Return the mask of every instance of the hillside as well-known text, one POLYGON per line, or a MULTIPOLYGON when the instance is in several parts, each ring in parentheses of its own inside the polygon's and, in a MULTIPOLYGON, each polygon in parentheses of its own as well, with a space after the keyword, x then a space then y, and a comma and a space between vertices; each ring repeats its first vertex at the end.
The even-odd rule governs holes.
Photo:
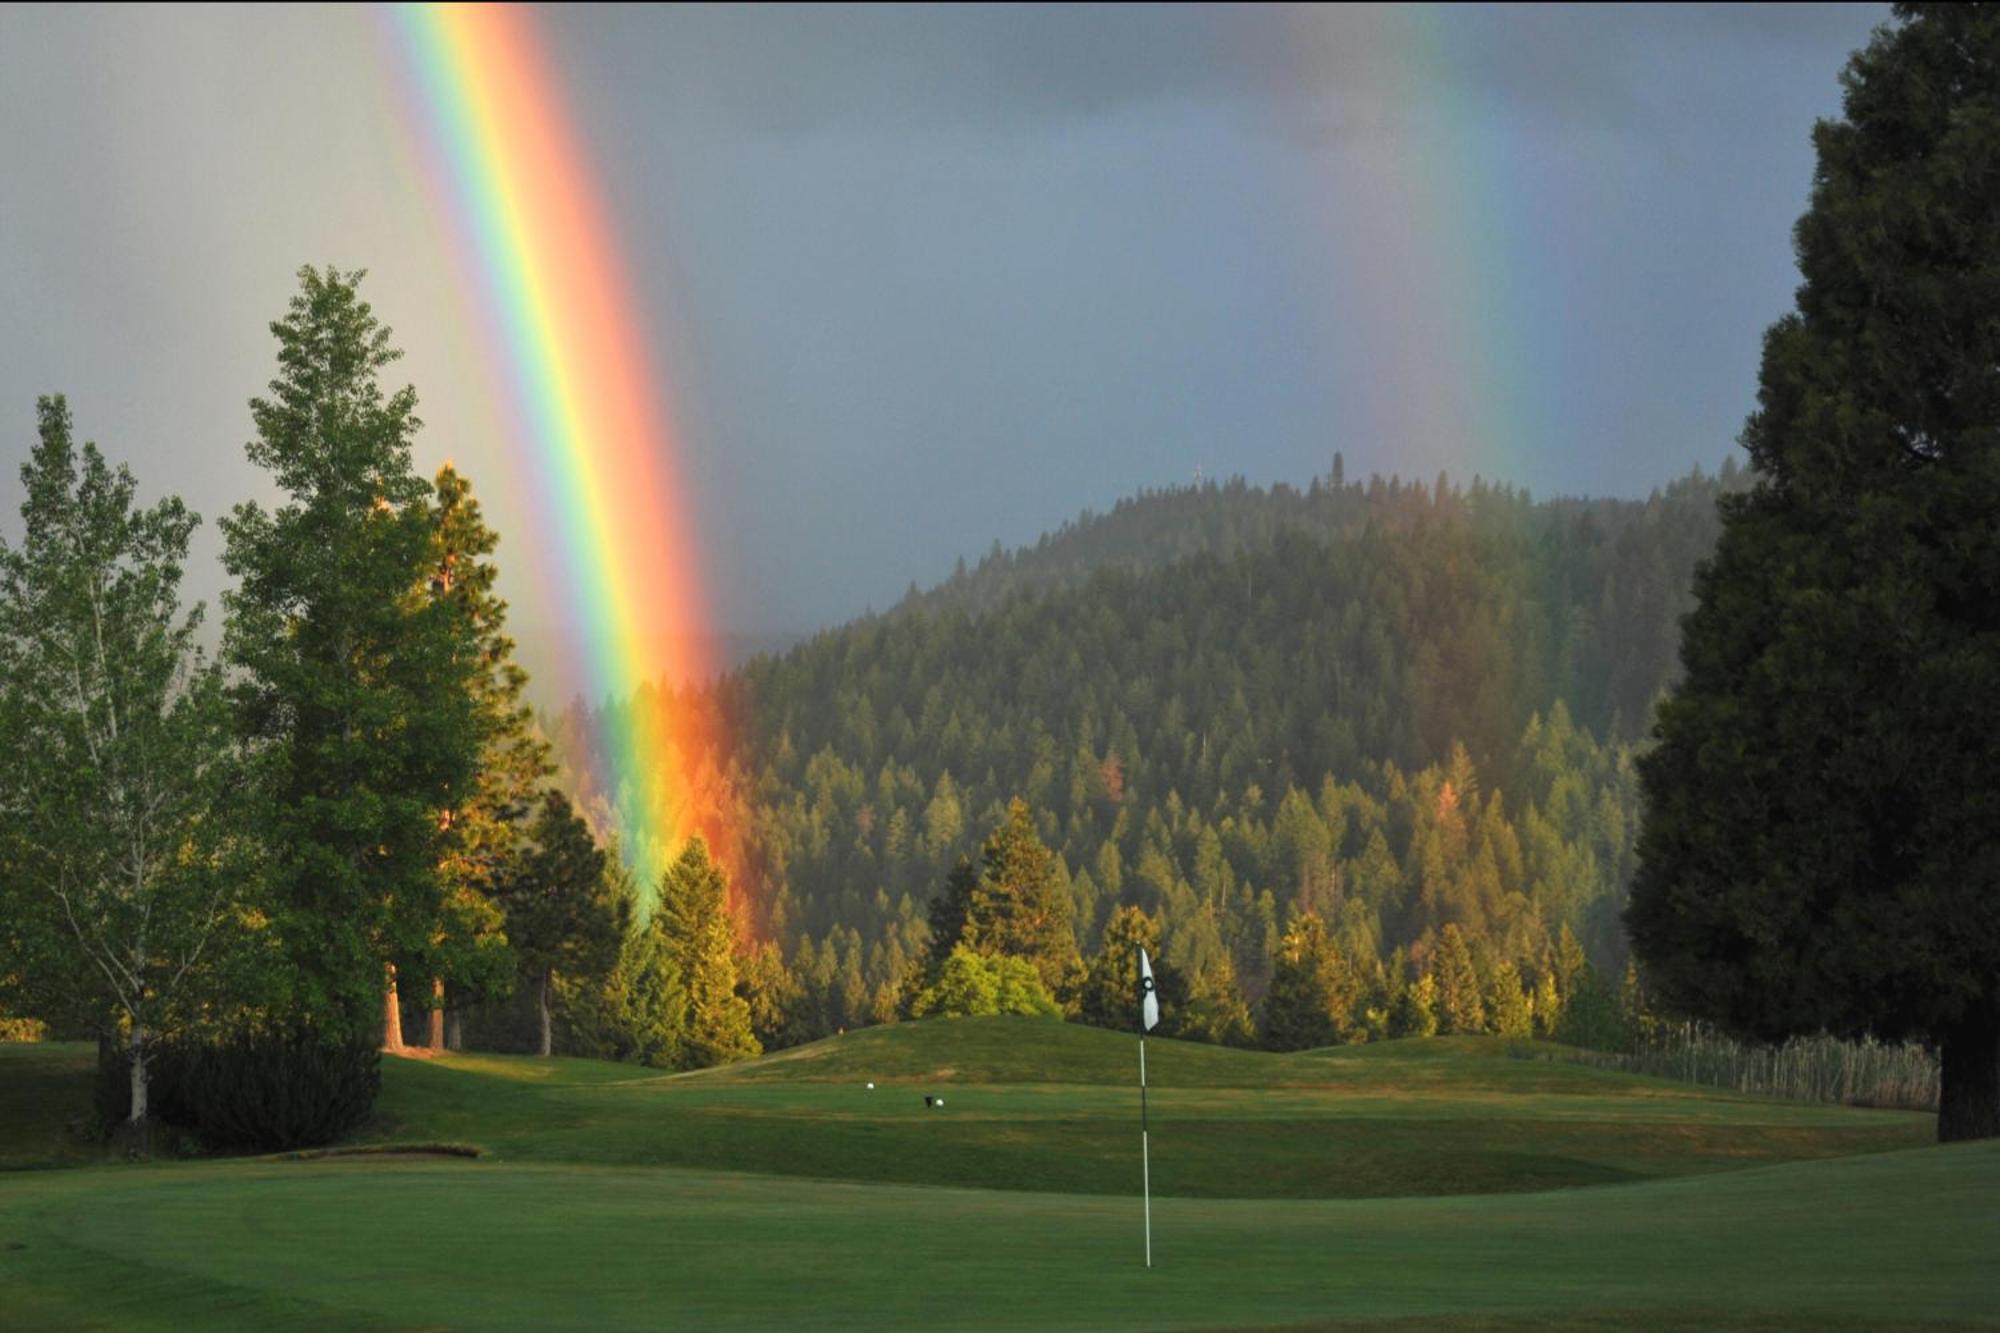
MULTIPOLYGON (((956 859, 973 852, 1014 795, 1029 801, 1042 839, 1059 853, 1079 949, 1092 952, 1112 911, 1134 904, 1161 921, 1168 961, 1220 998, 1206 1035, 1227 1036, 1226 1011, 1257 1002, 1289 913, 1308 904, 1325 915, 1388 1013, 1449 922, 1473 939, 1483 971, 1510 965, 1526 985, 1547 974, 1566 930, 1605 975, 1624 967, 1621 909, 1638 817, 1630 751, 1672 673, 1692 568, 1714 540, 1717 498, 1742 480, 1733 470, 1684 478, 1643 501, 1536 500, 1506 487, 1318 482, 1305 491, 1214 485, 1147 494, 962 575, 896 609, 751 663, 700 694, 650 694, 593 719, 572 713, 558 729, 559 749, 587 792, 604 766, 590 738, 630 728, 647 708, 704 711, 733 742, 709 767, 717 786, 696 795, 729 833, 749 930, 778 944, 803 993, 784 1025, 762 1035, 784 1043, 878 1020, 892 1010, 897 982, 926 946, 925 907, 956 859)), ((624 828, 632 815, 600 792, 591 803, 605 828, 624 828)))

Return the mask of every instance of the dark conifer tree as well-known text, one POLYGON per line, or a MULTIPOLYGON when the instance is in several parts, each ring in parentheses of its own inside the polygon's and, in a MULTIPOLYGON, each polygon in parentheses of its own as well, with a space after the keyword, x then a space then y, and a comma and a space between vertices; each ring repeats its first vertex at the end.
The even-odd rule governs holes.
POLYGON ((228 597, 227 654, 237 673, 241 728, 252 744, 275 902, 275 926, 293 966, 297 1006, 336 1035, 356 1036, 387 1012, 385 1041, 400 1043, 392 965, 430 950, 443 912, 446 838, 439 814, 465 800, 477 770, 481 733, 455 608, 421 594, 433 549, 432 488, 410 467, 411 442, 419 426, 413 389, 385 393, 379 376, 400 354, 357 290, 360 275, 306 267, 286 316, 270 326, 278 341, 279 372, 267 398, 253 399, 250 460, 268 469, 288 500, 274 512, 246 503, 224 522, 227 567, 241 582, 228 597))
POLYGON ((1904 3, 1846 70, 1844 116, 1816 127, 1817 171, 1809 209, 1797 225, 1798 305, 1766 334, 1757 410, 1742 437, 1755 469, 1755 488, 1724 503, 1724 530, 1681 638, 1686 677, 1658 713, 1658 745, 1640 764, 1648 804, 1628 925, 1652 987, 1673 1007, 1763 1039, 1822 1030, 1936 1042, 1944 1059, 1939 1134, 1945 1140, 2000 1135, 2000 747, 1992 739, 2000 679, 2000 173, 2000 7, 1904 3))
POLYGON ((561 792, 548 790, 532 832, 534 847, 498 887, 498 900, 505 913, 507 934, 537 999, 539 1018, 538 1054, 547 1057, 553 1050, 551 998, 556 975, 578 980, 606 978, 618 963, 621 944, 629 927, 629 898, 618 893, 607 871, 607 856, 561 792))

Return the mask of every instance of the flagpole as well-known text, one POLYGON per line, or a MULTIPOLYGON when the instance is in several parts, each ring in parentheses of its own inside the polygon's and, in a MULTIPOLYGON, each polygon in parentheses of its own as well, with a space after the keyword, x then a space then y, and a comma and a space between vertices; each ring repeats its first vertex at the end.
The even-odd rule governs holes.
POLYGON ((1142 1097, 1142 1176, 1144 1191, 1145 1235, 1145 1258, 1147 1268, 1151 1269, 1150 1218, 1149 1128, 1147 1109, 1143 1018, 1139 1041, 1140 1084, 1142 1097))

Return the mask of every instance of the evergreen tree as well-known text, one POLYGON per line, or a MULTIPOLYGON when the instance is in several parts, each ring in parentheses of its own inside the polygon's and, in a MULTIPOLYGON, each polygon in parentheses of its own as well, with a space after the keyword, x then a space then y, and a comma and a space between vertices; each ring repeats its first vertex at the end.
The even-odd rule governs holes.
POLYGON ((1447 1035, 1480 1033, 1486 1030, 1486 1015, 1477 974, 1465 938, 1455 923, 1445 925, 1439 936, 1433 968, 1436 981, 1438 1030, 1447 1035))
POLYGON ((977 953, 1028 958, 1052 994, 1068 988, 1078 960, 1068 897, 1059 884, 1055 856, 1041 841, 1026 802, 1017 797, 1010 802, 1004 821, 990 833, 983 846, 981 874, 970 892, 962 938, 977 953))
MULTIPOLYGON (((526 825, 534 813, 541 786, 553 772, 548 748, 523 697, 529 676, 514 659, 514 642, 505 631, 507 604, 496 592, 497 566, 488 558, 498 545, 498 535, 487 525, 467 479, 448 463, 436 476, 429 591, 452 611, 481 744, 476 776, 463 802, 440 816, 448 831, 444 911, 429 959, 437 979, 437 1000, 457 1004, 490 996, 503 989, 515 966, 508 950, 494 893, 524 849, 526 825)), ((432 1010, 433 1047, 457 1043, 442 1041, 443 1007, 432 1010)))
POLYGON ((690 1068, 706 1067, 758 1055, 762 1049, 752 1030, 750 1006, 737 993, 734 927, 727 906, 727 882, 722 868, 710 858, 705 841, 699 835, 691 838, 663 876, 655 925, 662 935, 685 996, 686 1016, 681 1065, 690 1068))
POLYGON ((1271 983, 1263 1002, 1261 1032, 1264 1045, 1276 1051, 1298 1050, 1353 1041, 1362 1034, 1354 1015, 1360 999, 1360 987, 1352 969, 1333 943, 1319 914, 1307 910, 1296 915, 1281 942, 1271 983))
POLYGON ((39 987, 94 1017, 115 1017, 127 1024, 132 1122, 148 1116, 149 1061, 155 1033, 187 1017, 208 976, 200 966, 224 952, 241 883, 221 870, 223 801, 231 771, 228 710, 220 676, 195 641, 202 609, 181 612, 178 588, 196 518, 174 497, 137 510, 130 470, 110 467, 93 443, 75 448, 67 405, 60 396, 38 400, 39 439, 22 470, 24 537, 18 550, 0 541, 0 847, 14 902, 7 904, 14 944, 0 970, 34 990, 35 970, 67 979, 39 987))
POLYGON ((558 973, 572 981, 604 979, 617 967, 621 945, 629 929, 629 899, 619 894, 607 869, 607 856, 563 794, 550 788, 532 830, 534 846, 507 880, 498 885, 498 901, 505 913, 507 936, 536 995, 539 1020, 538 1054, 547 1058, 553 1050, 551 993, 558 973))
POLYGON ((1757 475, 1753 490, 1724 504, 1721 542, 1696 581, 1698 604, 1683 629, 1684 679, 1659 711, 1657 747, 1640 763, 1647 804, 1629 920, 1633 944, 1667 1005, 1761 1039, 1818 1031, 1935 1041, 1944 1061, 1938 1132, 1943 1141, 2000 1135, 2000 749, 1992 743, 1993 701, 2000 691, 2000 383, 2000 291, 1993 283, 2000 227, 2000 11, 1988 5, 1897 4, 1896 16, 1846 68, 1844 117, 1816 126, 1817 171, 1810 206, 1797 226, 1798 306, 1767 333, 1757 409, 1742 436, 1757 475))
POLYGON ((1194 973, 1188 983, 1183 1015, 1173 1035, 1232 1046, 1248 1046, 1254 1042, 1254 1029, 1250 1013, 1239 984, 1233 961, 1224 952, 1194 973))
POLYGON ((1162 957, 1160 924, 1136 906, 1121 906, 1106 925, 1100 951, 1090 959, 1079 993, 1078 1019, 1086 1024, 1116 1030, 1132 1030, 1139 1021, 1138 949, 1146 948, 1154 972, 1155 992, 1161 1007, 1162 1023, 1170 1036, 1185 1001, 1185 987, 1177 970, 1162 957))
POLYGON ((298 1007, 337 1036, 356 1036, 387 1011, 386 1040, 400 1041, 393 982, 384 1001, 385 968, 431 949, 442 918, 447 841, 439 813, 464 803, 477 771, 480 731, 454 607, 422 594, 434 546, 430 486, 410 468, 411 441, 419 425, 413 389, 385 394, 378 376, 399 354, 357 289, 359 275, 307 268, 286 316, 271 326, 279 344, 279 375, 251 406, 257 433, 247 452, 290 497, 275 512, 244 503, 225 522, 227 567, 241 582, 228 599, 226 650, 237 671, 238 721, 255 754, 262 830, 275 894, 273 922, 290 960, 298 1007))
POLYGON ((1438 1028, 1437 984, 1431 972, 1424 972, 1401 989, 1391 1016, 1390 1031, 1393 1036, 1421 1038, 1436 1035, 1438 1028))
POLYGON ((1518 971, 1512 963, 1502 962, 1495 965, 1487 980, 1484 1001, 1487 1024, 1491 1031, 1503 1037, 1526 1038, 1532 1035, 1533 1012, 1531 1003, 1518 971))
POLYGON ((773 941, 764 941, 755 946, 739 962, 738 993, 749 1007, 752 1033, 765 1050, 779 1049, 806 1041, 800 1010, 804 995, 799 979, 786 964, 779 946, 773 941))

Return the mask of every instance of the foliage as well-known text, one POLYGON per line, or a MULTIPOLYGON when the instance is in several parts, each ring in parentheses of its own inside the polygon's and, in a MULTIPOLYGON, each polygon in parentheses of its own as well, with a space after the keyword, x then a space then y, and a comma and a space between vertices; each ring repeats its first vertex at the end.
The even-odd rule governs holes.
POLYGON ((556 975, 599 983, 617 967, 621 943, 630 930, 630 898, 619 894, 607 871, 607 857, 563 793, 550 788, 543 796, 542 806, 532 830, 533 849, 517 861, 511 877, 497 885, 497 900, 505 915, 507 935, 525 975, 534 982, 541 1019, 540 1054, 552 1052, 551 988, 556 975))
POLYGON ((1137 951, 1144 946, 1151 961, 1161 1021, 1156 1031, 1163 1036, 1177 1035, 1179 1020, 1186 1007, 1186 985, 1178 970, 1161 954, 1161 923, 1134 905, 1119 908, 1107 923, 1099 952, 1090 960, 1079 990, 1077 1018, 1080 1022, 1116 1030, 1136 1030, 1141 1017, 1137 951))
POLYGON ((8 985, 47 1013, 122 1022, 130 1031, 126 1057, 133 1119, 146 1118, 149 1048, 160 1030, 172 1031, 215 995, 213 961, 234 943, 242 879, 226 873, 222 811, 232 771, 223 678, 197 645, 201 607, 182 613, 178 589, 196 519, 175 497, 135 509, 135 482, 127 467, 111 468, 94 444, 74 446, 67 403, 59 396, 38 401, 39 440, 22 470, 24 535, 19 549, 0 543, 0 857, 9 884, 8 985))
MULTIPOLYGON (((933 978, 963 934, 981 847, 1019 796, 1068 908, 1078 956, 1098 955, 1111 917, 1130 906, 1159 922, 1161 952, 1189 984, 1221 947, 1244 1006, 1262 1002, 1285 921, 1296 908, 1316 910, 1367 990, 1377 1032, 1391 1027, 1400 993, 1448 920, 1538 986, 1567 928, 1598 967, 1615 975, 1626 963, 1621 912, 1639 806, 1629 743, 1674 669, 1672 643, 1690 569, 1714 538, 1716 497, 1743 484, 1732 467, 1719 478, 1695 473, 1644 501, 1537 501, 1509 488, 1316 481, 1308 491, 1228 485, 1149 493, 881 616, 854 623, 700 688, 656 692, 595 715, 573 708, 550 729, 567 770, 604 777, 599 724, 640 725, 646 707, 707 720, 690 730, 736 738, 703 768, 733 775, 716 801, 746 838, 741 896, 759 906, 742 931, 777 943, 803 990, 796 1035, 819 1036, 875 1019, 933 978)), ((1053 989, 1074 1007, 1081 992, 1052 975, 1053 989)))
POLYGON ((448 834, 440 928, 427 957, 432 973, 446 982, 454 1004, 504 992, 517 966, 509 953, 496 893, 524 853, 525 827, 554 765, 523 696, 529 677, 513 658, 514 642, 505 632, 507 604, 496 592, 497 566, 489 558, 500 538, 486 523, 466 477, 448 463, 436 476, 428 588, 433 599, 451 609, 480 741, 477 775, 461 804, 442 813, 448 834))
POLYGON ((683 1005, 678 1064, 682 1067, 706 1067, 759 1054, 762 1049, 752 1031, 750 1006, 737 992, 734 927, 728 908, 728 885, 722 868, 710 858, 705 841, 698 835, 690 839, 664 874, 657 911, 648 929, 657 932, 664 961, 679 984, 678 1002, 683 1005))
POLYGON ((227 567, 241 582, 228 599, 227 652, 236 672, 240 727, 254 748, 261 829, 274 887, 273 921, 286 947, 296 1007, 341 1038, 368 1030, 382 1013, 384 965, 428 952, 439 932, 446 888, 439 869, 449 850, 439 811, 463 805, 478 770, 480 731, 458 606, 424 592, 436 545, 430 486, 410 467, 411 441, 419 425, 413 389, 385 394, 378 376, 400 355, 356 288, 361 275, 306 267, 286 316, 273 324, 280 366, 268 396, 251 402, 257 433, 247 452, 288 495, 274 511, 243 503, 225 523, 227 567))
POLYGON ((1845 71, 1845 116, 1816 127, 1818 166, 1809 209, 1797 225, 1798 305, 1766 334, 1757 409, 1744 430, 1757 485, 1727 503, 1717 552, 1699 573, 1681 647, 1688 675, 1659 713, 1658 746, 1641 764, 1647 807, 1629 926, 1651 981, 1671 1007, 1761 1039, 1818 1032, 1938 1041, 1945 1061, 1940 1138, 2000 1136, 2000 751, 1992 742, 1993 702, 2000 694, 2000 378, 2000 12, 1988 6, 1904 5, 1845 71))
POLYGON ((1063 1011, 1031 962, 1018 956, 982 954, 966 944, 959 944, 948 957, 936 980, 918 992, 911 1006, 912 1018, 996 1015, 1034 1015, 1060 1017, 1063 1011))
POLYGON ((1016 798, 1010 802, 1004 819, 988 836, 982 848, 981 872, 968 893, 961 939, 971 950, 991 956, 1027 959, 1050 992, 1066 986, 1078 958, 1070 920, 1071 903, 1059 882, 1054 856, 1038 837, 1026 802, 1016 798))
POLYGON ((1264 998, 1259 1029, 1263 1044, 1273 1050, 1301 1050, 1350 1042, 1363 1035, 1356 1012, 1362 998, 1359 982, 1352 967, 1329 938, 1324 921, 1310 909, 1295 916, 1280 945, 1269 991, 1264 998))
MULTIPOLYGON (((277 1152, 333 1142, 366 1119, 380 1089, 380 1054, 369 1037, 334 1039, 305 1025, 273 1030, 246 1030, 222 1039, 176 1039, 163 1045, 155 1058, 157 1099, 152 1112, 158 1120, 196 1134, 210 1149, 277 1152)), ((96 1101, 99 1117, 109 1125, 129 1115, 130 1084, 124 1073, 127 1055, 108 1042, 100 1062, 96 1101)))

